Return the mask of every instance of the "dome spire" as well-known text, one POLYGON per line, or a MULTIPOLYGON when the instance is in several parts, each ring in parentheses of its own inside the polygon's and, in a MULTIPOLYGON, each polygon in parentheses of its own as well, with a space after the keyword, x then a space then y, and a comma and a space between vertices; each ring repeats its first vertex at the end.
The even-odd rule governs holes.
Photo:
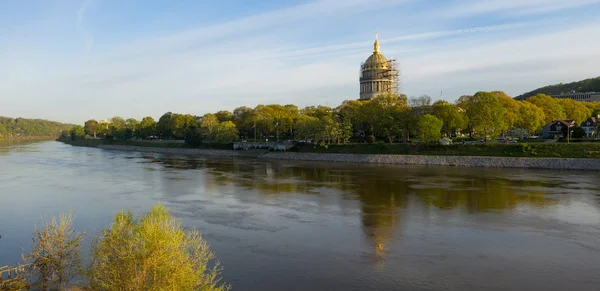
POLYGON ((380 47, 378 39, 378 32, 376 32, 375 36, 374 51, 372 51, 376 54, 378 54, 380 50, 380 47))

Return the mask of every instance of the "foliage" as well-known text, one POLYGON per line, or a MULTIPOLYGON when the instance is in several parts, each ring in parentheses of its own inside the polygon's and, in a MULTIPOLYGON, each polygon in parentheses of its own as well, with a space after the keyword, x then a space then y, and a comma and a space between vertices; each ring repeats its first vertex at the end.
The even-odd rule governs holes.
POLYGON ((573 128, 572 133, 572 137, 575 138, 582 138, 586 137, 586 133, 584 129, 581 127, 577 126, 573 128))
POLYGON ((77 125, 73 127, 72 128, 70 131, 70 136, 72 140, 77 140, 86 138, 85 137, 85 131, 83 127, 78 125, 77 125))
POLYGON ((493 93, 485 92, 478 92, 473 96, 462 96, 458 101, 458 106, 465 111, 467 126, 470 136, 474 135, 488 139, 496 137, 501 133, 504 127, 504 109, 501 102, 499 100, 493 93))
POLYGON ((238 132, 237 128, 233 122, 231 121, 223 121, 225 122, 220 122, 216 127, 214 133, 214 141, 224 143, 228 143, 233 142, 233 141, 238 139, 238 132))
POLYGON ((443 125, 443 121, 430 114, 426 114, 419 117, 418 120, 419 137, 423 142, 427 143, 431 143, 437 141, 440 137, 440 133, 443 125))
POLYGON ((142 119, 138 126, 139 137, 143 139, 148 138, 156 134, 156 123, 155 121, 152 117, 148 116, 142 119))
POLYGON ((532 133, 537 132, 542 129, 545 124, 545 115, 544 110, 537 106, 532 103, 526 102, 522 102, 519 107, 519 111, 518 113, 520 117, 516 125, 518 127, 526 130, 532 133))
POLYGON ((442 100, 435 102, 433 108, 433 115, 439 119, 443 121, 442 132, 449 136, 454 132, 461 129, 465 127, 465 122, 464 117, 459 111, 457 106, 442 100))
POLYGON ((92 136, 95 138, 96 137, 97 129, 99 125, 98 121, 91 119, 87 121, 86 121, 84 125, 84 128, 85 134, 92 136))
POLYGON ((574 92, 600 92, 600 77, 595 77, 597 78, 592 78, 574 82, 565 84, 560 83, 560 84, 546 86, 521 95, 516 97, 517 100, 522 100, 528 97, 535 96, 539 94, 551 95, 564 94, 574 92))
POLYGON ((24 138, 33 137, 47 137, 54 138, 59 136, 62 131, 71 129, 74 126, 70 124, 64 124, 59 122, 36 119, 0 117, 0 139, 24 138))
POLYGON ((117 214, 110 228, 103 230, 101 235, 94 241, 92 248, 92 261, 89 272, 89 283, 92 290, 230 290, 229 286, 221 283, 220 273, 222 269, 218 262, 213 264, 214 254, 196 229, 186 232, 182 229, 181 222, 173 217, 162 205, 155 205, 151 211, 139 219, 135 219, 130 212, 121 212, 117 214))
POLYGON ((80 253, 81 243, 86 233, 79 233, 72 229, 73 223, 73 219, 71 214, 60 214, 58 220, 55 218, 46 222, 43 228, 36 228, 33 239, 33 247, 30 253, 24 256, 24 261, 29 265, 28 270, 32 289, 39 290, 65 290, 70 282, 80 271, 81 258, 80 253))
POLYGON ((525 101, 535 105, 543 110, 545 119, 544 120, 544 124, 548 124, 555 120, 562 120, 566 118, 565 112, 564 111, 558 100, 546 95, 542 94, 537 95, 528 99, 525 101))

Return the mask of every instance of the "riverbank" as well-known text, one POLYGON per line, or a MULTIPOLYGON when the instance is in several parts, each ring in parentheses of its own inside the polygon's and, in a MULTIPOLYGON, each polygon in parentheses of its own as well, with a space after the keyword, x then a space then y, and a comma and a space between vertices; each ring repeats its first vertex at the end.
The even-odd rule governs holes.
POLYGON ((183 144, 179 147, 172 145, 159 144, 162 146, 136 146, 113 144, 94 143, 89 142, 65 141, 61 141, 76 146, 89 146, 107 150, 129 151, 198 156, 221 157, 248 157, 262 159, 308 161, 357 163, 392 164, 434 166, 484 167, 489 168, 521 168, 567 170, 585 170, 600 171, 600 160, 591 158, 566 158, 544 157, 504 157, 482 156, 436 155, 382 154, 342 153, 304 152, 272 152, 261 150, 237 151, 232 150, 214 149, 186 148, 183 144))

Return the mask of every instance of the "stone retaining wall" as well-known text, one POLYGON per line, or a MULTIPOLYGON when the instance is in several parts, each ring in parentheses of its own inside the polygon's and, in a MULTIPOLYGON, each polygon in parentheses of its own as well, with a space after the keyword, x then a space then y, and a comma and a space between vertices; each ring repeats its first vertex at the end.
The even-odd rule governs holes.
POLYGON ((395 164, 414 165, 437 166, 487 167, 492 168, 523 168, 569 170, 587 170, 600 171, 600 159, 544 158, 489 157, 477 156, 437 156, 415 155, 384 155, 350 154, 305 153, 285 152, 266 152, 258 150, 250 151, 172 148, 126 146, 114 145, 100 145, 99 148, 110 150, 116 150, 189 155, 221 157, 250 157, 266 159, 312 161, 331 162, 364 163, 395 164))
POLYGON ((235 157, 242 156, 239 152, 231 150, 201 149, 172 148, 150 147, 129 146, 117 145, 99 145, 98 148, 109 150, 133 151, 140 152, 162 153, 165 154, 177 154, 190 155, 207 156, 230 157, 235 157))
POLYGON ((392 164, 418 165, 435 166, 454 166, 477 167, 502 168, 521 168, 544 169, 579 170, 592 170, 596 171, 600 170, 600 160, 594 159, 547 158, 527 158, 505 157, 460 156, 437 156, 415 155, 378 155, 356 154, 329 154, 307 153, 295 153, 287 152, 285 153, 268 153, 261 155, 261 158, 285 160, 319 161, 330 162, 369 163, 392 164))

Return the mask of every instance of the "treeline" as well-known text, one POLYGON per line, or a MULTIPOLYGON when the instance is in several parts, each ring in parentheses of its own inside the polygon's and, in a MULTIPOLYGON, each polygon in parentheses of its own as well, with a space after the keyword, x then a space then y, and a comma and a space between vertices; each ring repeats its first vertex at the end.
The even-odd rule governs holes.
POLYGON ((222 281, 221 274, 222 268, 207 244, 198 231, 194 229, 185 232, 180 221, 172 216, 161 204, 153 207, 150 212, 138 218, 134 217, 130 212, 121 211, 115 217, 110 227, 103 230, 92 239, 89 264, 84 267, 81 252, 86 233, 80 233, 73 229, 73 217, 69 214, 63 214, 46 222, 44 226, 34 230, 32 250, 23 256, 24 272, 20 272, 16 278, 0 279, 0 290, 168 290, 195 290, 218 291, 230 290, 230 286, 222 281))
POLYGON ((432 104, 431 98, 425 95, 417 98, 408 98, 392 94, 381 95, 368 101, 349 100, 334 108, 323 106, 309 106, 301 109, 294 105, 259 105, 254 108, 242 106, 232 112, 224 111, 197 116, 167 112, 156 121, 151 117, 145 117, 140 121, 115 117, 105 124, 91 119, 82 126, 74 127, 72 131, 63 133, 74 139, 88 138, 92 137, 125 140, 134 138, 145 139, 157 138, 164 139, 184 139, 190 142, 229 142, 237 140, 253 140, 255 136, 259 140, 311 140, 326 143, 342 143, 352 141, 367 141, 384 140, 391 143, 408 140, 415 137, 427 142, 439 140, 443 136, 462 134, 474 137, 494 138, 516 128, 532 134, 540 131, 544 125, 558 119, 572 119, 579 123, 600 112, 600 103, 588 103, 565 99, 554 99, 545 95, 539 95, 523 101, 517 101, 501 91, 479 92, 473 95, 461 96, 454 104, 441 100, 432 104))
POLYGON ((573 92, 600 92, 600 77, 595 77, 597 78, 592 78, 565 84, 561 83, 559 84, 546 86, 521 95, 516 97, 515 99, 521 100, 528 97, 535 96, 539 94, 554 95, 563 94, 567 94, 573 92))
POLYGON ((0 139, 24 138, 35 137, 56 137, 60 135, 62 131, 71 129, 74 125, 64 124, 59 122, 37 119, 14 118, 6 117, 0 117, 0 139))

